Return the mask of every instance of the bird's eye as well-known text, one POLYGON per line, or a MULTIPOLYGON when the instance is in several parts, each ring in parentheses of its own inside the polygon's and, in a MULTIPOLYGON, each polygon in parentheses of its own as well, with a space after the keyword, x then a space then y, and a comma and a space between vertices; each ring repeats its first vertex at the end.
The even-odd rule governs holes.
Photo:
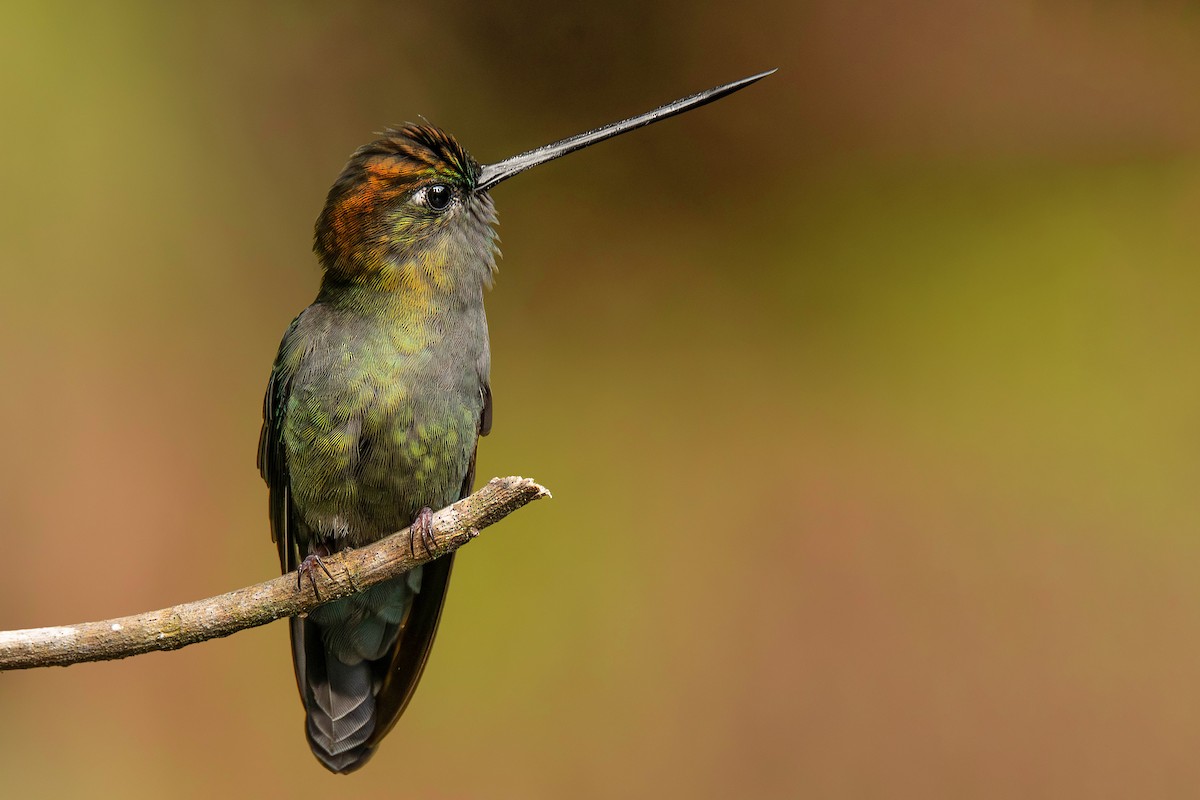
POLYGON ((434 184, 427 187, 424 192, 424 200, 427 207, 434 211, 443 211, 449 206, 452 199, 453 193, 450 187, 444 184, 434 184))

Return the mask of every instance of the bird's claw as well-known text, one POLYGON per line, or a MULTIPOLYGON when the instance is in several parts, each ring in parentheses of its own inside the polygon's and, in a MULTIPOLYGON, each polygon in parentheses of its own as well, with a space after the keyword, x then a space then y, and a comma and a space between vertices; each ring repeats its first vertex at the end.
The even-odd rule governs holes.
POLYGON ((416 553, 415 541, 419 538, 428 554, 432 555, 437 543, 434 535, 433 520, 433 510, 427 506, 419 511, 410 528, 410 553, 415 559, 416 553))
POLYGON ((333 576, 319 554, 314 552, 309 554, 300 564, 297 569, 297 590, 299 591, 302 587, 302 578, 306 575, 309 579, 315 596, 318 600, 320 597, 314 573, 318 566, 332 582, 333 576))

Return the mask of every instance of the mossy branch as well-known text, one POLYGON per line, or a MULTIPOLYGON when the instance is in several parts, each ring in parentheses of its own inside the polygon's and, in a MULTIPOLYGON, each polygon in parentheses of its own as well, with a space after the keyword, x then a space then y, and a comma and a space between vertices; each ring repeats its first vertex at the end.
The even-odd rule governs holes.
POLYGON ((307 577, 299 591, 295 572, 271 580, 207 599, 120 618, 65 626, 0 632, 0 671, 118 659, 154 651, 172 650, 288 617, 305 614, 321 603, 351 595, 461 547, 476 536, 481 530, 535 499, 551 496, 548 490, 531 480, 519 477, 495 478, 475 493, 437 512, 433 519, 435 544, 432 553, 425 550, 418 536, 411 544, 408 527, 366 547, 344 551, 323 559, 332 579, 319 569, 313 571, 319 599, 307 577))

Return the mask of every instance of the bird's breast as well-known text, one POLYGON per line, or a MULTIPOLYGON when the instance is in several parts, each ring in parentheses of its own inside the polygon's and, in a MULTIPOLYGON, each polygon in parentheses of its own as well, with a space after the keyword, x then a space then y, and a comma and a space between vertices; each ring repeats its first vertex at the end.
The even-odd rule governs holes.
POLYGON ((285 434, 293 501, 309 527, 328 537, 345 538, 351 546, 361 545, 408 525, 422 507, 442 508, 457 499, 471 462, 482 413, 487 351, 486 328, 481 337, 465 334, 430 336, 428 332, 359 326, 345 335, 332 335, 308 352, 287 404, 285 434))

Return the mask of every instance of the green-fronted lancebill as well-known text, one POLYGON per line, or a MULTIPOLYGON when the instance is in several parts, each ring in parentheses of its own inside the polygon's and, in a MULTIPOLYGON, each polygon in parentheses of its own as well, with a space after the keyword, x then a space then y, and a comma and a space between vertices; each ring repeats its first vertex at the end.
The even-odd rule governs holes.
MULTIPOLYGON (((418 540, 429 535, 431 512, 471 492, 478 436, 487 435, 492 423, 489 342, 482 295, 496 273, 495 211, 489 190, 509 177, 568 153, 726 96, 770 74, 765 72, 490 165, 480 166, 453 137, 435 127, 412 125, 390 130, 355 152, 333 186, 316 225, 314 250, 324 270, 318 297, 286 330, 268 383, 258 461, 269 488, 269 517, 282 569, 303 574, 322 567, 320 558, 344 548, 362 546, 412 523, 418 540)), ((351 772, 363 764, 395 723, 412 696, 430 652, 449 581, 453 555, 445 555, 391 581, 291 620, 292 653, 311 749, 322 764, 333 772, 351 772)))

